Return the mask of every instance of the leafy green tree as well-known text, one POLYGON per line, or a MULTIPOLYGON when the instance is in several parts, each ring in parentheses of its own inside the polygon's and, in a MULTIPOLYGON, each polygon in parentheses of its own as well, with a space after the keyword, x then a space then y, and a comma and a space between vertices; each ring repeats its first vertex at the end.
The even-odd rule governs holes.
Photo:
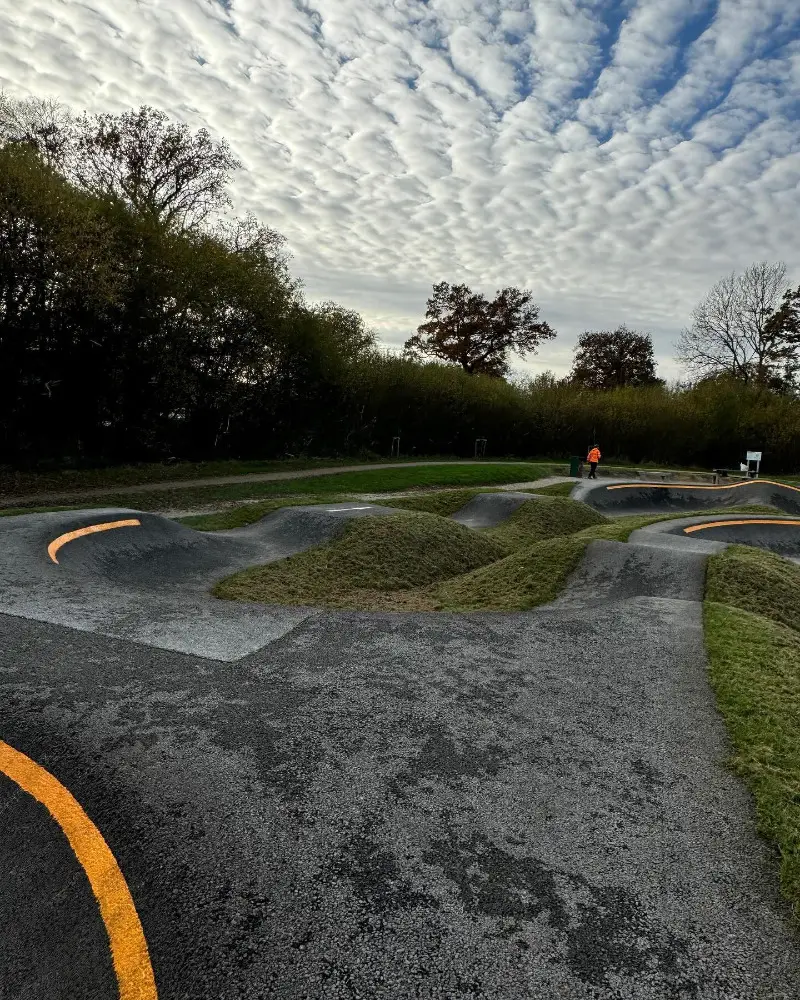
POLYGON ((56 448, 69 437, 71 427, 78 435, 91 436, 101 419, 105 368, 109 361, 103 337, 109 310, 119 297, 123 283, 114 250, 112 232, 104 205, 76 190, 44 160, 34 144, 8 142, 0 150, 0 426, 4 426, 6 446, 29 452, 39 446, 43 435, 48 435, 56 448))
POLYGON ((592 389, 608 389, 626 386, 644 386, 658 383, 651 336, 630 330, 624 324, 613 331, 586 332, 581 335, 576 346, 573 366, 568 379, 572 384, 592 389))
POLYGON ((428 299, 426 313, 428 322, 419 326, 416 334, 405 343, 405 352, 410 358, 432 357, 460 365, 467 373, 503 377, 509 370, 508 355, 511 350, 523 355, 534 352, 542 341, 555 337, 555 331, 546 323, 539 320, 539 308, 531 300, 533 293, 509 286, 498 292, 494 300, 488 301, 483 295, 474 293, 465 285, 450 286, 446 281, 433 286, 433 296, 428 299))

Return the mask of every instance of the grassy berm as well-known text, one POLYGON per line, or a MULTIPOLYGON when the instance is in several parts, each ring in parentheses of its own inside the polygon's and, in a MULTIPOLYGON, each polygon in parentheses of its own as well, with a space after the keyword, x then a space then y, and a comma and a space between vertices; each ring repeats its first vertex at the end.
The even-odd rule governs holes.
MULTIPOLYGON (((463 527, 447 517, 421 510, 383 517, 353 520, 336 540, 287 559, 243 571, 219 583, 214 592, 217 597, 261 602, 370 610, 440 611, 473 609, 506 610, 530 607, 552 598, 576 564, 590 538, 575 538, 571 545, 554 544, 555 536, 569 535, 587 526, 608 525, 607 519, 585 505, 560 497, 545 497, 525 503, 500 527, 478 532, 463 527)), ((430 497, 414 499, 447 510, 454 501, 430 497)))
MULTIPOLYGON (((417 507, 406 514, 354 520, 335 541, 280 561, 242 571, 218 584, 214 592, 217 597, 268 603, 306 605, 343 609, 409 611, 512 611, 528 609, 555 599, 580 561, 587 545, 594 539, 626 540, 632 530, 661 519, 664 515, 623 517, 610 520, 586 505, 560 496, 544 496, 526 503, 498 527, 475 532, 451 521, 449 516, 480 491, 454 490, 386 501, 387 505, 417 507)), ((237 511, 202 518, 202 527, 218 529, 234 526, 237 511)), ((195 527, 200 519, 184 519, 195 527)))
POLYGON ((221 582, 214 590, 216 597, 286 604, 310 604, 334 608, 391 609, 422 606, 409 592, 469 571, 502 558, 506 553, 498 543, 445 518, 422 512, 409 512, 378 518, 364 518, 351 521, 340 536, 330 543, 273 563, 245 570, 221 582))
POLYGON ((800 566, 771 553, 743 546, 730 548, 709 559, 704 620, 711 683, 730 733, 733 751, 728 765, 745 780, 755 798, 759 831, 774 848, 780 861, 781 888, 792 909, 795 925, 800 929, 800 566))

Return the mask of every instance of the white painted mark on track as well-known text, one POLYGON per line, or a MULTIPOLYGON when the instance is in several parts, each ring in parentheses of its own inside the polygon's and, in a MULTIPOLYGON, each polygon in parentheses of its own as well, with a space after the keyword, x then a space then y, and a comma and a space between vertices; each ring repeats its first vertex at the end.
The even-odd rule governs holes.
POLYGON ((355 507, 345 508, 330 508, 326 509, 326 512, 342 512, 358 510, 365 510, 372 509, 372 505, 368 505, 366 506, 355 507))

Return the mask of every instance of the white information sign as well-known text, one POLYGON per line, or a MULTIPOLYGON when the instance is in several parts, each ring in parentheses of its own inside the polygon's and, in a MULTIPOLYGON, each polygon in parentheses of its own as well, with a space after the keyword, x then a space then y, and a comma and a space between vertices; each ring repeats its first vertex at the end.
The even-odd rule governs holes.
POLYGON ((761 462, 762 452, 748 451, 747 454, 747 462, 752 462, 750 461, 761 462))

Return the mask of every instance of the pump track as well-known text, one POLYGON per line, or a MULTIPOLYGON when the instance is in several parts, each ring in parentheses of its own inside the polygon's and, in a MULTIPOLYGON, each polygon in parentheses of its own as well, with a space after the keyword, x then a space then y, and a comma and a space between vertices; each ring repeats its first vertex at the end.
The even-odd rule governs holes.
MULTIPOLYGON (((800 490, 760 481, 722 488, 604 481, 578 484, 572 495, 606 513, 697 511, 748 502, 773 504, 786 515, 711 515, 666 521, 634 533, 628 543, 594 541, 557 601, 525 613, 382 614, 225 602, 208 596, 213 582, 243 567, 286 557, 335 537, 353 517, 387 516, 392 508, 363 503, 285 508, 244 529, 203 534, 156 515, 125 508, 0 517, 0 936, 0 997, 30 1000, 255 1000, 613 998, 628 1000, 796 1000, 800 995, 800 949, 778 890, 774 858, 756 834, 752 800, 725 765, 729 743, 707 681, 701 615, 706 558, 729 543, 758 544, 795 559, 800 553, 800 490)), ((499 523, 532 495, 506 492, 479 496, 453 518, 473 529, 499 523)))

